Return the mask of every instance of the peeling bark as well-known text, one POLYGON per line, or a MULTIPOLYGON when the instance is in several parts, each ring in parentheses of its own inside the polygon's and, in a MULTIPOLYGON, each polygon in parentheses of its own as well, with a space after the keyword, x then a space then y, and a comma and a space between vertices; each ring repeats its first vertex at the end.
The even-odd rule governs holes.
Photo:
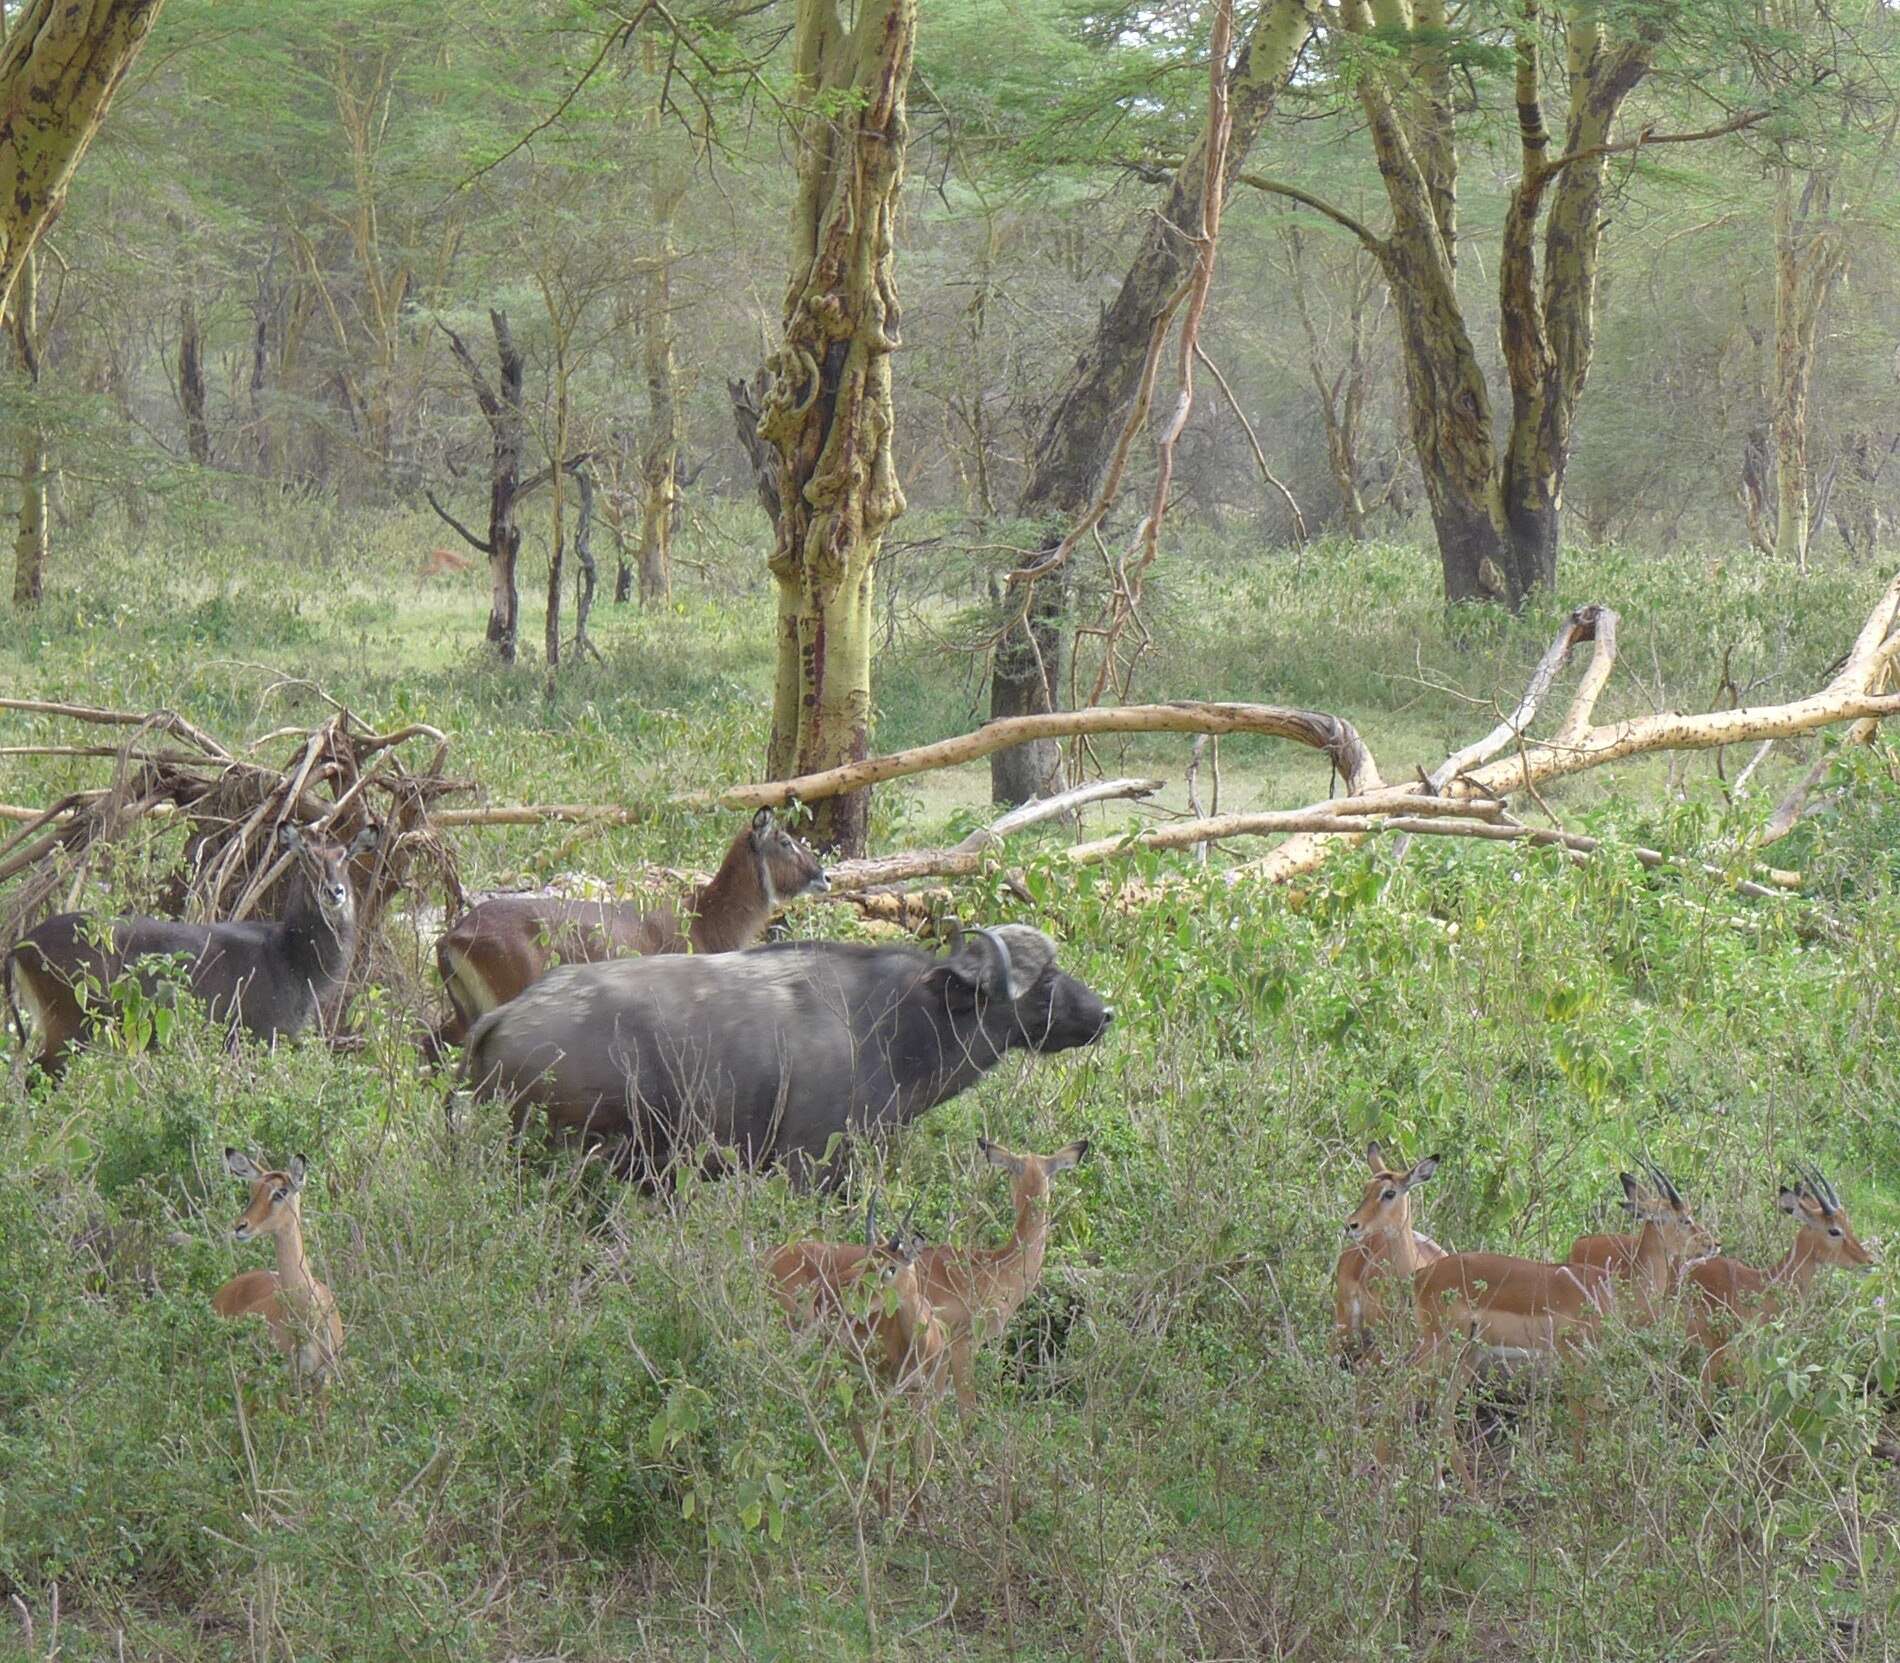
MULTIPOLYGON (((871 0, 848 27, 834 0, 799 0, 795 70, 806 110, 798 130, 798 190, 782 342, 768 363, 773 380, 761 404, 758 435, 778 451, 780 511, 770 568, 778 590, 777 659, 768 770, 776 775, 831 768, 869 755, 873 578, 884 530, 905 508, 892 453, 891 354, 900 341, 893 236, 908 128, 907 94, 916 24, 916 0, 871 0)), ((861 854, 868 832, 868 793, 856 792, 826 801, 814 824, 816 839, 826 849, 861 854)))

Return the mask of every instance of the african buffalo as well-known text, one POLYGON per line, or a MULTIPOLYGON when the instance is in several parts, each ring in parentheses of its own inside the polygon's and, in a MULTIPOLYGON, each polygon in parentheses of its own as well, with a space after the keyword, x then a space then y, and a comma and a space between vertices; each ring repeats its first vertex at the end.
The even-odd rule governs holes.
MULTIPOLYGON (((788 1163, 796 1181, 809 1182, 833 1135, 906 1123, 968 1087, 1012 1049, 1053 1052, 1089 1044, 1106 1030, 1114 1014, 1094 991, 1056 966, 1054 944, 1038 929, 1014 925, 965 933, 946 957, 909 947, 803 941, 722 954, 643 958, 561 966, 476 1023, 467 1042, 463 1076, 479 1096, 513 1102, 517 1134, 535 1104, 545 1109, 551 1127, 626 1140, 631 1167, 645 1177, 664 1170, 677 1152, 707 1142, 735 1151, 742 1165, 788 1163)), ((836 1163, 822 1175, 834 1182, 842 1171, 836 1163)))

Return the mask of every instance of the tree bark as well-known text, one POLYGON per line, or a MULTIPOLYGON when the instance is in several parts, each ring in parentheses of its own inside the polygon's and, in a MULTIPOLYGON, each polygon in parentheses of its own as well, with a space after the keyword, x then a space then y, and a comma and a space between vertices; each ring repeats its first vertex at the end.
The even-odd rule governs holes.
MULTIPOLYGON (((1051 403, 1030 456, 1017 513, 1042 527, 1039 545, 1022 563, 1032 566, 1061 543, 1067 521, 1084 511, 1137 390, 1155 318, 1188 269, 1202 215, 1210 134, 1204 130, 1173 180, 1161 209, 1151 221, 1118 291, 1051 403)), ((1234 62, 1229 93, 1231 130, 1225 171, 1230 185, 1273 109, 1275 99, 1318 20, 1318 0, 1270 0, 1234 62)), ((1035 715, 1058 708, 1067 579, 1060 571, 1037 581, 1024 618, 1004 632, 996 650, 991 687, 991 716, 1035 715)), ((1048 740, 1019 756, 999 754, 991 758, 992 798, 999 803, 1022 803, 1051 785, 1061 769, 1061 743, 1048 740)), ((1015 588, 1005 588, 999 629, 1023 603, 1015 588)))
POLYGON ((1810 530, 1822 517, 1811 510, 1808 444, 1808 412, 1819 327, 1829 299, 1847 266, 1848 244, 1830 215, 1831 183, 1823 173, 1811 171, 1798 193, 1792 167, 1778 168, 1775 225, 1776 300, 1775 321, 1775 403, 1773 416, 1777 505, 1774 552, 1806 573, 1810 530))
POLYGON ((642 468, 644 482, 639 569, 639 594, 642 607, 668 603, 671 597, 671 539, 678 495, 680 420, 670 277, 676 256, 673 240, 673 220, 684 190, 656 160, 652 194, 652 215, 658 242, 647 277, 643 360, 651 427, 642 468))
POLYGON ((0 316, 10 311, 14 286, 37 239, 61 209, 71 179, 157 18, 164 0, 25 0, 0 49, 0 198, 0 316))
MULTIPOLYGON (((916 0, 869 0, 849 28, 833 0, 799 0, 795 71, 806 110, 798 130, 798 192, 782 344, 769 362, 774 379, 762 405, 758 432, 778 453, 781 510, 770 568, 778 588, 777 664, 768 769, 775 774, 819 771, 869 755, 873 576, 884 530, 905 508, 892 453, 891 354, 899 343, 893 233, 907 134, 907 95, 916 23, 916 0)), ((848 854, 862 853, 868 832, 868 792, 828 799, 814 822, 819 845, 848 854)))
MULTIPOLYGON (((29 409, 22 423, 20 439, 21 493, 16 536, 13 599, 17 609, 37 607, 43 598, 45 570, 49 552, 47 448, 45 430, 35 410, 29 409)), ((37 396, 40 380, 37 290, 37 255, 30 253, 22 264, 13 298, 12 326, 18 366, 25 383, 29 405, 37 396)))
POLYGON ((487 541, 474 537, 430 499, 438 514, 474 547, 488 556, 491 584, 491 607, 485 637, 502 664, 514 664, 518 652, 519 596, 516 570, 522 535, 517 521, 521 460, 527 438, 522 399, 524 360, 513 340, 506 313, 491 308, 489 316, 496 342, 498 379, 493 386, 457 332, 443 325, 453 352, 465 370, 491 433, 491 477, 487 541))
POLYGON ((212 459, 201 343, 195 296, 188 290, 180 301, 179 394, 185 427, 188 454, 195 466, 210 467, 212 459))

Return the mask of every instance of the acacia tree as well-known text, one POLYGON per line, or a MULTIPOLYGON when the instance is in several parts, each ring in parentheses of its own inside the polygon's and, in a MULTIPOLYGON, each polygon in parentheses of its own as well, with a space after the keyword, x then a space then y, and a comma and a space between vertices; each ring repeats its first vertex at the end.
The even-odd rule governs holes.
MULTIPOLYGON (((1085 510, 1137 391, 1156 318, 1192 263, 1205 197, 1211 136, 1205 124, 1193 149, 1175 172, 1160 209, 1150 220, 1114 300, 1106 307, 1052 400, 1034 443, 1017 506, 1019 516, 1039 523, 1037 546, 1022 563, 1032 567, 1060 545, 1070 522, 1085 510)), ((1068 586, 1065 571, 1037 580, 1026 601, 1013 591, 1006 597, 991 674, 991 718, 1045 713, 1057 708, 1064 648, 1062 625, 1068 586)), ((1228 83, 1231 132, 1227 150, 1226 183, 1232 183, 1316 23, 1319 0, 1268 0, 1233 64, 1228 83)), ((996 753, 991 758, 992 797, 999 802, 1024 803, 1053 782, 1062 757, 1060 742, 1048 739, 996 753)))
POLYGON ((431 492, 427 498, 440 518, 489 560, 492 601, 486 631, 487 643, 504 665, 516 662, 519 620, 517 565, 523 535, 518 522, 518 502, 522 495, 521 466, 528 431, 522 400, 524 362, 505 313, 491 308, 489 315, 496 344, 497 376, 492 383, 461 336, 445 324, 441 326, 459 363, 466 373, 491 437, 490 492, 487 538, 478 537, 448 513, 431 492))
MULTIPOLYGON (((907 95, 916 26, 915 0, 868 0, 850 25, 833 0, 800 0, 796 21, 796 76, 802 107, 796 130, 798 180, 782 341, 767 363, 772 379, 762 402, 757 433, 778 452, 780 510, 769 568, 777 584, 776 668, 768 772, 777 779, 858 760, 869 754, 873 576, 884 530, 905 508, 892 453, 891 354, 900 341, 893 235, 907 136, 907 95)), ((862 853, 868 830, 868 792, 860 791, 825 801, 814 826, 824 848, 862 853)))
POLYGON ((655 247, 646 271, 642 364, 647 391, 650 427, 642 461, 643 494, 638 576, 642 607, 671 600, 671 535, 677 507, 681 425, 672 292, 673 272, 678 257, 673 238, 674 217, 685 195, 685 182, 663 158, 656 158, 651 167, 650 201, 655 247))
MULTIPOLYGON (((35 385, 38 379, 33 260, 34 245, 63 204, 72 177, 158 15, 163 0, 27 0, 8 25, 0 54, 0 235, 0 315, 8 319, 21 369, 35 385)), ((44 444, 32 422, 16 546, 14 599, 17 606, 36 606, 42 596, 46 555, 46 486, 44 444)))
POLYGON ((1498 445, 1491 393, 1457 287, 1459 142, 1453 86, 1462 45, 1444 0, 1341 0, 1338 12, 1354 90, 1390 209, 1389 228, 1381 235, 1342 209, 1278 180, 1247 181, 1305 204, 1358 237, 1386 272, 1398 320, 1411 434, 1430 502, 1447 600, 1500 600, 1515 608, 1531 590, 1554 584, 1564 479, 1576 416, 1594 354, 1596 291, 1605 224, 1603 201, 1609 157, 1642 146, 1711 138, 1760 120, 1761 111, 1743 113, 1699 132, 1613 137, 1628 99, 1649 76, 1681 12, 1676 3, 1617 12, 1575 0, 1550 19, 1563 45, 1566 97, 1558 148, 1545 114, 1545 19, 1535 0, 1514 0, 1509 17, 1520 173, 1507 203, 1497 260, 1500 334, 1510 413, 1505 442, 1498 445))

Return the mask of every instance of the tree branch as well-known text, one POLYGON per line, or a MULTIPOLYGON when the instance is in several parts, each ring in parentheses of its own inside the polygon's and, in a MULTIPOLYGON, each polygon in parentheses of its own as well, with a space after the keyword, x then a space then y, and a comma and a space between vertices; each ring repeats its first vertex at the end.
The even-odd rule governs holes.
POLYGON ((494 550, 492 543, 475 535, 445 509, 436 498, 432 490, 425 487, 425 497, 436 514, 472 547, 486 556, 493 556, 494 550))
POLYGON ((1567 153, 1543 165, 1535 181, 1539 190, 1559 173, 1575 163, 1609 155, 1629 152, 1656 145, 1706 141, 1752 127, 1767 119, 1771 112, 1766 109, 1748 112, 1710 128, 1687 133, 1657 134, 1646 129, 1634 139, 1591 146, 1567 153))
POLYGON ((1308 207, 1354 234, 1376 255, 1383 256, 1386 243, 1360 221, 1343 211, 1296 187, 1247 172, 1236 175, 1238 181, 1264 193, 1282 196, 1308 207))

